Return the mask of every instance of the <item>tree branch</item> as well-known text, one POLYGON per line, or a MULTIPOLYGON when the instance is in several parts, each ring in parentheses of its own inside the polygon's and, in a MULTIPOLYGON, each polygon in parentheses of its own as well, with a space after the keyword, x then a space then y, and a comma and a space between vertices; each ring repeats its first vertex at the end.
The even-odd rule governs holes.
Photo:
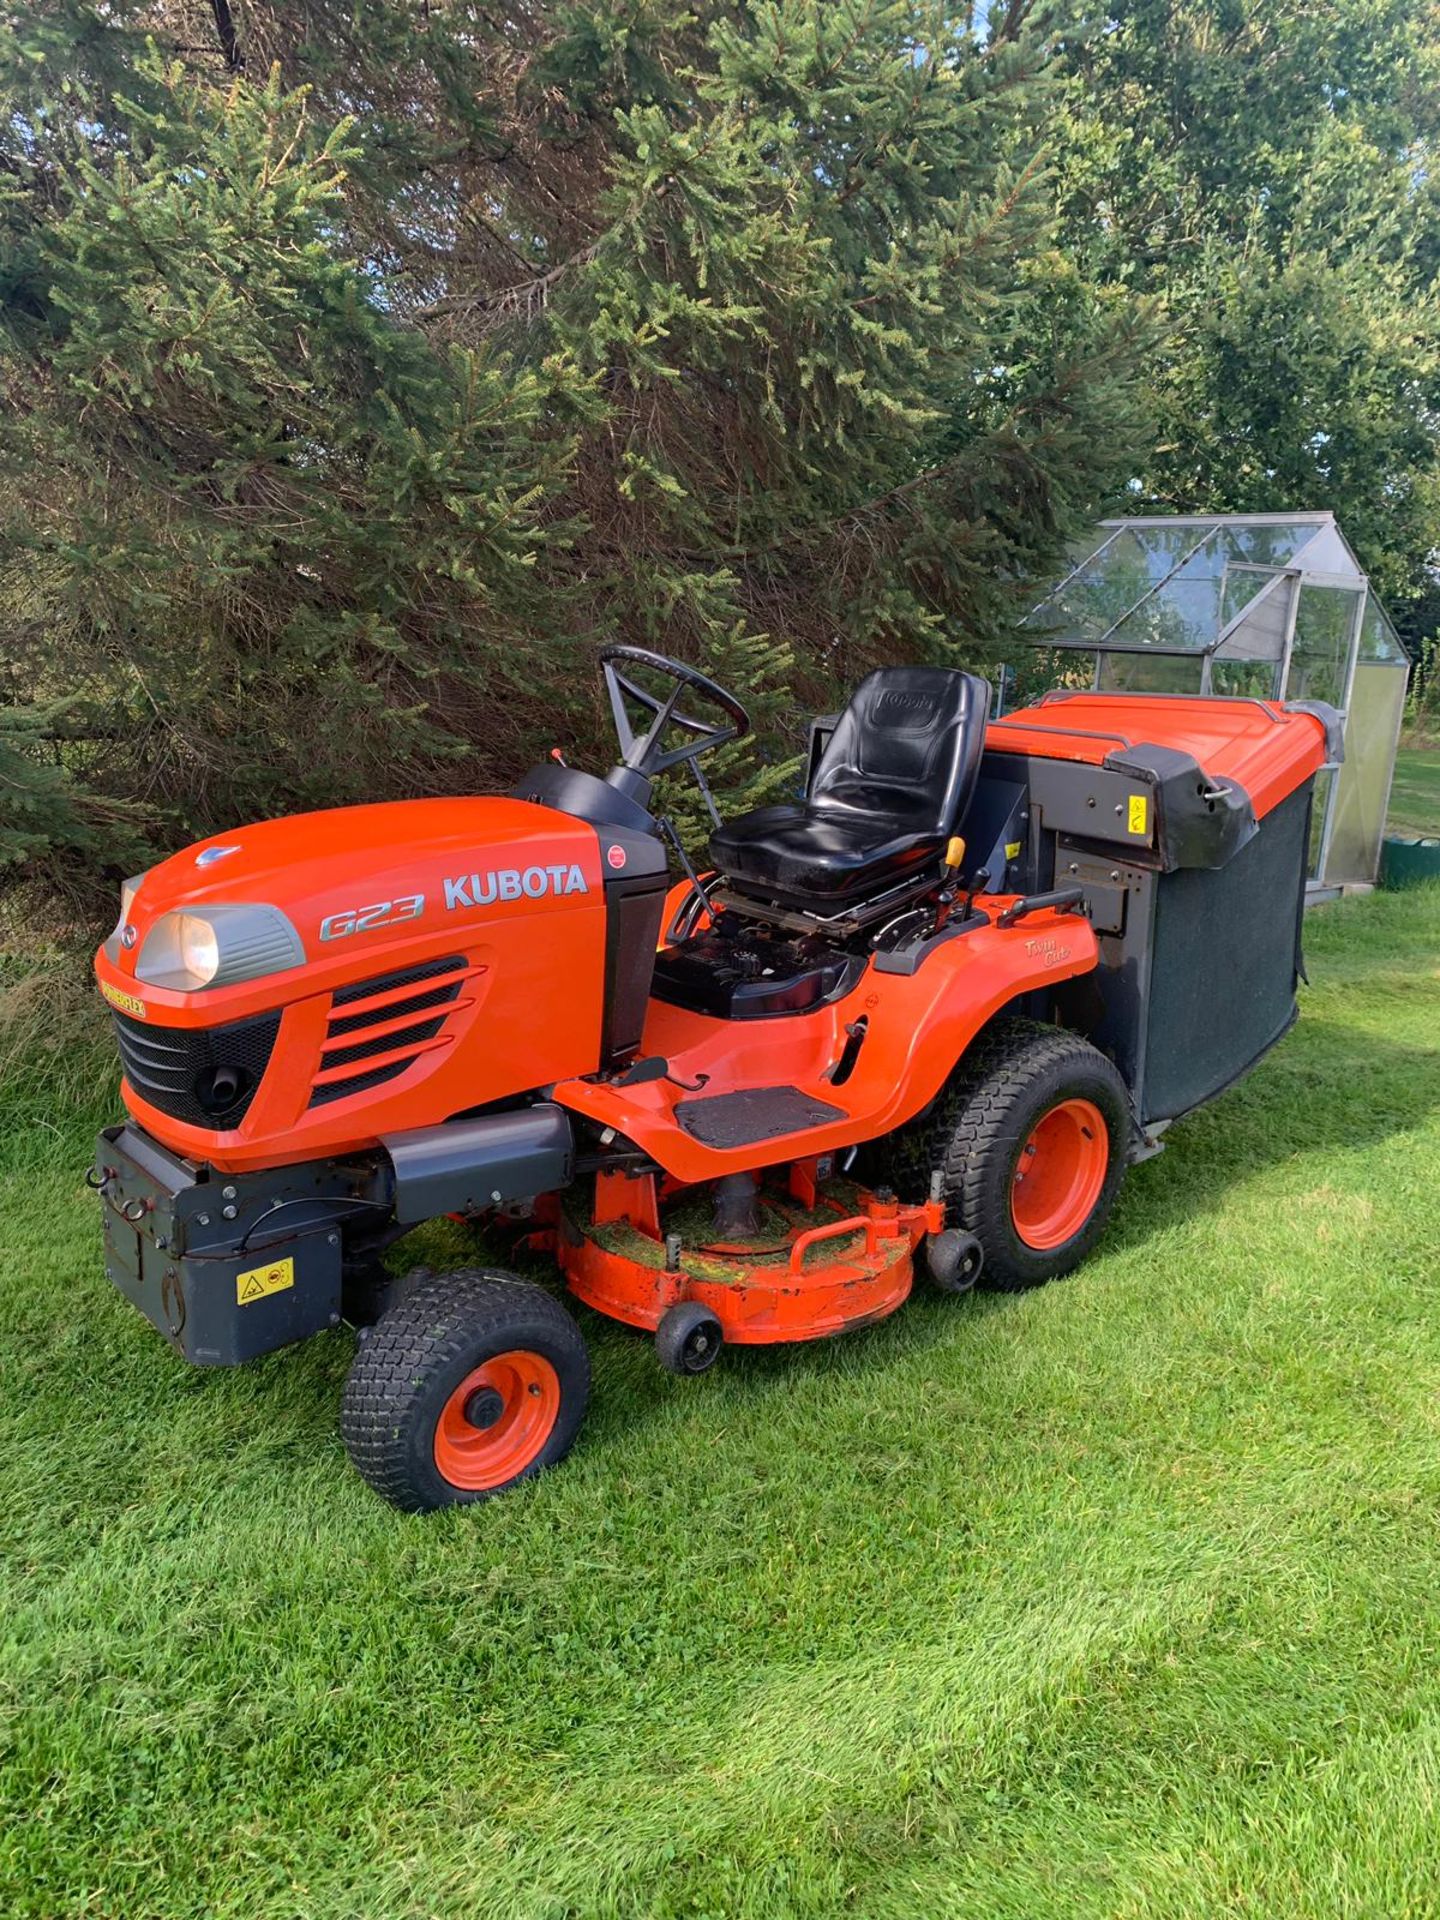
POLYGON ((234 73, 242 71, 245 64, 244 55, 239 43, 229 0, 211 0, 212 10, 217 35, 227 68, 234 73))

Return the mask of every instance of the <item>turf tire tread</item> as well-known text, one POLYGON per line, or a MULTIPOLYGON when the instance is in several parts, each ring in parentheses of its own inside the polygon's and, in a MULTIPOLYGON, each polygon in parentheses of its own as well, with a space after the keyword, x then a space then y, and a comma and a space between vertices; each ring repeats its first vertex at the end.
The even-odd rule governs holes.
POLYGON ((932 1106, 883 1144, 880 1168, 900 1197, 914 1204, 928 1198, 933 1173, 940 1172, 947 1224, 978 1234, 986 1250, 979 1286, 1001 1291, 1022 1291, 1069 1270, 1088 1252, 1105 1225, 1124 1171, 1124 1126, 1112 1126, 1112 1162, 1103 1192, 1085 1230, 1054 1260, 1015 1257, 997 1203, 995 1168, 1000 1159, 1009 1164, 1015 1108, 1035 1082, 1055 1073, 1098 1079, 1109 1091, 1115 1118, 1129 1111, 1123 1080, 1107 1057, 1076 1033, 1020 1017, 995 1022, 979 1035, 932 1106))
POLYGON ((414 1421, 429 1384, 439 1375, 462 1378, 489 1343, 499 1350, 532 1342, 563 1357, 568 1378, 555 1438, 520 1478, 529 1478, 567 1452, 582 1418, 590 1384, 589 1358, 581 1333, 565 1307, 539 1285, 497 1269, 473 1267, 437 1274, 423 1269, 403 1278, 393 1305, 378 1320, 359 1347, 344 1388, 340 1424, 342 1438, 354 1466, 379 1494, 404 1511, 424 1511, 438 1504, 416 1472, 414 1421))

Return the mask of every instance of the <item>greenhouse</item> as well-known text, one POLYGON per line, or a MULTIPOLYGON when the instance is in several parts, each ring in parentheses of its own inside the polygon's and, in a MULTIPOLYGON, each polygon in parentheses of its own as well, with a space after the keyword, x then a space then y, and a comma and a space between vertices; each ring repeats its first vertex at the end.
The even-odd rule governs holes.
POLYGON ((1041 651, 1016 676, 1025 692, 1038 683, 1110 690, 1324 701, 1344 715, 1344 763, 1318 775, 1311 841, 1311 885, 1320 890, 1374 881, 1408 679, 1409 657, 1332 514, 1318 513, 1133 518, 1104 521, 1071 570, 1026 617, 1022 629, 1041 651))

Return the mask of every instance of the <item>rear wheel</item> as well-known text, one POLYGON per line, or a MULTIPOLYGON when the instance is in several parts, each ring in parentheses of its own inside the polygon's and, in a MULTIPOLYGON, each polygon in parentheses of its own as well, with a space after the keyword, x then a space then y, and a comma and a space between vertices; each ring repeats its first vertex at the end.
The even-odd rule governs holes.
POLYGON ((1131 1124, 1126 1086, 1112 1062, 1076 1034, 1026 1020, 1001 1021, 980 1037, 966 1056, 959 1074, 929 1113, 890 1143, 891 1179, 906 1197, 923 1198, 938 1171, 949 1224, 976 1235, 985 1249, 980 1286, 1015 1291, 1038 1285, 1074 1269, 1100 1238, 1124 1176, 1131 1124))
POLYGON ((340 1429, 354 1465, 375 1490, 406 1512, 487 1499, 563 1458, 577 1435, 589 1395, 589 1362, 582 1336, 570 1314, 541 1287, 494 1270, 462 1269, 445 1275, 427 1275, 389 1305, 356 1354, 344 1391, 340 1429))

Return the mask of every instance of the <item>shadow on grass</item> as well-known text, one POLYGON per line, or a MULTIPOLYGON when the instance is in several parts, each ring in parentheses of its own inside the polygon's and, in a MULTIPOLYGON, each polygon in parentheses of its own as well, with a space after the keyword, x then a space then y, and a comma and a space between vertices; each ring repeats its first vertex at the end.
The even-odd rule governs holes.
POLYGON ((1398 1045, 1356 1028, 1312 1016, 1283 1040, 1250 1077, 1211 1103, 1176 1122, 1165 1138, 1165 1151, 1130 1178, 1145 1190, 1132 1189, 1105 1241, 1111 1249, 1133 1246, 1158 1231, 1215 1208, 1218 1198, 1231 1186, 1262 1170, 1310 1153, 1354 1153, 1421 1126, 1440 1109, 1440 1050, 1398 1045))

